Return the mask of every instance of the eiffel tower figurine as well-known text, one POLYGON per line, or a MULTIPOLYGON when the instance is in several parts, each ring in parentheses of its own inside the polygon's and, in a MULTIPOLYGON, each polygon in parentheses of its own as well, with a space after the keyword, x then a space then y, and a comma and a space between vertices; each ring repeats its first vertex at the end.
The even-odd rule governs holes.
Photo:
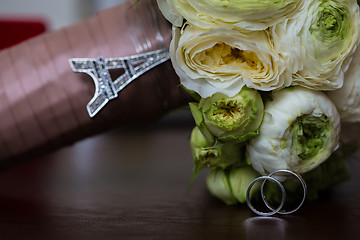
POLYGON ((116 98, 119 92, 134 80, 146 72, 160 64, 170 59, 168 48, 130 56, 118 58, 73 58, 69 59, 70 66, 74 72, 80 72, 85 73, 91 76, 95 84, 95 92, 94 96, 87 105, 87 110, 90 117, 94 117, 110 100, 116 98), (126 71, 113 82, 109 70, 111 69, 123 69, 126 71))

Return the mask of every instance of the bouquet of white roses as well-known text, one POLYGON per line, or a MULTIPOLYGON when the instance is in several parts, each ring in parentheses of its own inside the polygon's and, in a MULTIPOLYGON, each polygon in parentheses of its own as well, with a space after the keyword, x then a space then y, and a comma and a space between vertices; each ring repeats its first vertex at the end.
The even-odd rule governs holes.
POLYGON ((183 86, 194 96, 194 101, 189 104, 196 124, 191 136, 191 144, 196 174, 203 168, 210 168, 207 182, 210 192, 229 204, 245 201, 246 189, 255 178, 279 170, 290 170, 302 175, 309 186, 309 199, 315 199, 319 191, 345 179, 346 173, 342 159, 334 157, 334 153, 339 147, 341 122, 350 121, 360 121, 360 50, 358 46, 360 37, 360 15, 357 0, 289 0, 279 1, 257 0, 157 0, 159 7, 163 14, 173 25, 173 36, 170 48, 171 60, 183 86))

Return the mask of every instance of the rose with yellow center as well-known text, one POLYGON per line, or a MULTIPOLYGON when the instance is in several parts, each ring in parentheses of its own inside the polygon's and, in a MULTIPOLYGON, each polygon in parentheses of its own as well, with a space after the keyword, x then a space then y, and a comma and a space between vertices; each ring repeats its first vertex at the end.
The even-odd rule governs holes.
POLYGON ((236 30, 223 28, 219 28, 211 30, 205 30, 191 25, 187 25, 181 30, 174 27, 172 42, 170 48, 170 53, 174 68, 180 78, 182 84, 188 89, 197 92, 201 97, 206 98, 218 92, 225 94, 231 97, 238 93, 244 85, 259 90, 268 91, 289 86, 291 83, 291 71, 285 68, 283 59, 272 47, 271 39, 266 31, 259 31, 243 32, 236 30))

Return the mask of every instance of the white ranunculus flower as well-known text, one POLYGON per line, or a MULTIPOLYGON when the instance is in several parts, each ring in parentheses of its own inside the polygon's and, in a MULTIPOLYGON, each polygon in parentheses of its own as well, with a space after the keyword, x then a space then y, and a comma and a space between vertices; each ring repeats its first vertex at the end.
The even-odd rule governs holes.
POLYGON ((320 91, 316 91, 296 86, 273 92, 273 100, 265 103, 265 113, 263 122, 260 128, 260 133, 249 145, 247 149, 248 156, 255 170, 262 174, 269 173, 281 169, 287 169, 301 173, 307 172, 313 169, 325 161, 338 146, 338 142, 340 131, 340 118, 336 108, 328 97, 320 91))
POLYGON ((345 73, 343 87, 337 90, 327 92, 328 95, 338 109, 340 116, 342 121, 347 122, 360 122, 360 48, 358 47, 354 54, 352 61, 348 69, 345 73))
POLYGON ((170 47, 170 53, 174 68, 180 78, 181 82, 185 87, 198 93, 201 97, 206 98, 218 92, 225 94, 231 97, 238 93, 245 85, 254 89, 267 91, 291 85, 291 74, 285 67, 283 60, 273 48, 269 34, 265 31, 240 32, 236 30, 221 28, 206 30, 187 24, 183 30, 174 28, 172 41, 170 47))
POLYGON ((208 28, 225 27, 229 26, 239 28, 251 30, 263 30, 283 20, 284 19, 293 17, 304 5, 305 0, 284 0, 280 1, 258 0, 229 0, 225 1, 221 0, 158 0, 158 4, 165 17, 176 26, 180 27, 178 15, 183 17, 192 24, 202 28, 208 28))
POLYGON ((316 0, 312 1, 308 1, 306 7, 298 15, 296 19, 289 19, 282 22, 273 27, 271 32, 274 39, 275 48, 287 61, 287 67, 291 67, 294 71, 293 82, 294 85, 301 85, 308 88, 319 90, 334 90, 342 87, 344 77, 344 73, 347 69, 351 60, 354 51, 359 43, 360 31, 360 20, 359 9, 356 0, 316 0))

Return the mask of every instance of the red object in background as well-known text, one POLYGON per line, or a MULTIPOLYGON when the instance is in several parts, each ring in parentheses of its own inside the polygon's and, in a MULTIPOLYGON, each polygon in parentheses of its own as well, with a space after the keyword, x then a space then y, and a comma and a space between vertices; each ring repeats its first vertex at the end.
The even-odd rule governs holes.
POLYGON ((38 35, 46 31, 46 25, 44 21, 31 19, 30 20, 24 19, 0 18, 0 36, 1 34, 0 43, 0 50, 14 45, 30 38, 38 35))

